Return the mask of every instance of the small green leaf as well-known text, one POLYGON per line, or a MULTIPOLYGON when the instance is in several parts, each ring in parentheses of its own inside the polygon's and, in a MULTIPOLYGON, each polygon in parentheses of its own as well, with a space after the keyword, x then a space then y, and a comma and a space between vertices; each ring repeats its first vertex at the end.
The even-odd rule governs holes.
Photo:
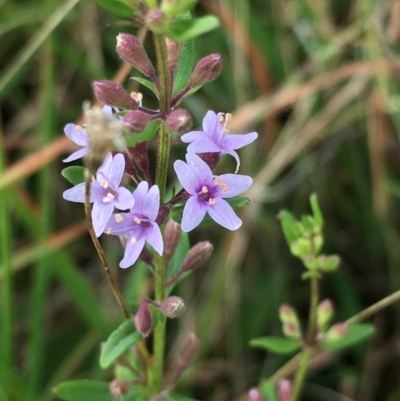
POLYGON ((161 5, 162 12, 163 10, 167 16, 175 18, 180 16, 180 15, 189 13, 192 8, 194 7, 197 2, 197 0, 179 0, 181 1, 173 2, 163 1, 161 5))
POLYGON ((261 337, 259 338, 255 338, 250 341, 250 346, 259 348, 279 354, 290 354, 296 352, 300 348, 300 344, 299 340, 297 340, 281 337, 261 337))
POLYGON ((168 267, 168 278, 169 278, 179 271, 186 256, 190 248, 189 237, 188 233, 182 232, 180 241, 172 257, 168 267))
POLYGON ((107 340, 105 345, 102 350, 100 357, 100 364, 102 368, 107 368, 119 357, 142 338, 141 334, 136 331, 134 324, 132 320, 127 320, 118 327, 110 336, 107 340))
POLYGON ((158 129, 161 122, 160 120, 154 120, 149 123, 146 128, 142 133, 138 134, 133 134, 128 137, 127 144, 128 147, 133 147, 139 143, 145 141, 150 141, 154 137, 157 132, 158 129))
POLYGON ((67 381, 60 384, 53 389, 54 393, 59 397, 64 400, 69 401, 115 401, 115 399, 111 396, 109 388, 109 383, 100 381, 84 380, 75 380, 73 381, 67 381))
POLYGON ((364 340, 373 334, 374 330, 374 326, 370 324, 365 323, 361 324, 354 324, 350 326, 348 331, 344 337, 338 340, 332 341, 322 341, 321 346, 326 349, 333 350, 339 350, 351 346, 364 340))
POLYGON ((273 383, 268 380, 263 379, 258 387, 260 391, 266 400, 271 401, 278 401, 278 397, 276 393, 275 386, 273 383))
POLYGON ((80 184, 81 183, 85 181, 84 176, 85 172, 85 168, 81 166, 71 166, 63 169, 61 173, 63 177, 65 177, 68 181, 74 185, 80 184))
POLYGON ((159 97, 159 92, 156 86, 149 80, 144 78, 138 77, 132 77, 131 79, 136 81, 150 90, 155 94, 158 99, 159 97))
POLYGON ((310 197, 310 203, 314 218, 317 224, 322 228, 324 223, 323 217, 319 204, 317 196, 314 192, 310 197))
POLYGON ((194 399, 177 393, 170 393, 168 396, 167 400, 170 401, 198 401, 194 399))
POLYGON ((301 237, 301 232, 297 224, 297 222, 294 216, 289 212, 285 210, 283 210, 279 213, 278 218, 280 219, 283 232, 287 242, 289 246, 294 241, 301 237))
POLYGON ((199 36, 219 26, 219 22, 218 18, 212 15, 208 15, 200 18, 194 19, 178 19, 172 22, 167 26, 166 30, 168 35, 174 40, 178 42, 184 42, 199 36))
POLYGON ((132 18, 135 11, 135 8, 122 1, 118 0, 95 0, 96 3, 101 7, 112 14, 113 14, 119 17, 129 18, 131 19, 132 18))
MULTIPOLYGON (((180 92, 184 88, 185 88, 193 71, 194 63, 194 40, 190 40, 185 42, 180 52, 179 59, 175 73, 175 76, 173 90, 173 96, 180 92)), ((189 96, 188 92, 186 95, 189 96)), ((182 98, 180 101, 184 100, 182 98)))

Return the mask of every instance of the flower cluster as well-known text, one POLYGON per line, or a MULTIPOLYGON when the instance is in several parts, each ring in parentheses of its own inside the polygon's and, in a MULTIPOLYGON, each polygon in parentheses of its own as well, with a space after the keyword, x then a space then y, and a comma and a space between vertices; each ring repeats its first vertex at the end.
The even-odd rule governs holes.
MULTIPOLYGON (((172 207, 183 204, 182 231, 189 232, 198 226, 207 214, 217 223, 230 230, 237 230, 243 224, 226 199, 234 197, 247 190, 253 182, 250 177, 236 174, 241 164, 236 150, 253 142, 257 137, 257 133, 238 135, 229 134, 227 127, 231 115, 208 111, 203 120, 202 130, 189 131, 192 121, 190 114, 185 110, 174 108, 192 88, 196 88, 216 78, 221 71, 222 61, 220 55, 212 54, 200 60, 189 79, 186 87, 171 100, 173 108, 169 113, 142 107, 142 96, 137 93, 128 94, 122 86, 111 81, 95 81, 93 87, 96 98, 105 105, 103 109, 96 111, 104 117, 96 119, 96 126, 92 127, 93 119, 88 119, 85 127, 69 124, 65 128, 65 134, 81 148, 63 161, 68 162, 84 157, 87 164, 95 175, 90 184, 90 201, 93 205, 91 215, 96 237, 104 233, 123 237, 126 244, 124 256, 119 267, 126 268, 134 264, 144 249, 146 242, 161 256, 164 250, 164 243, 159 225, 165 221, 172 207), (147 139, 134 141, 134 146, 126 148, 123 152, 111 152, 117 136, 124 138, 116 131, 121 130, 128 135, 138 135, 145 131, 148 124, 156 120, 177 135, 181 135, 182 142, 188 143, 186 161, 178 160, 174 163, 175 171, 183 189, 166 203, 160 206, 160 189, 151 182, 147 152, 147 139), (233 156, 237 165, 235 174, 215 175, 212 171, 221 157, 226 154, 233 156), (132 191, 122 184, 124 175, 131 177, 136 188, 132 191), (102 156, 92 164, 93 156, 100 147, 102 156), (104 136, 103 145, 98 144, 99 136, 104 136), (109 134, 102 133, 109 130, 109 134)), ((140 42, 130 34, 120 34, 117 39, 117 52, 121 58, 149 77, 157 88, 159 84, 155 71, 140 42)), ((85 183, 81 183, 64 192, 64 199, 74 202, 85 202, 85 183)))

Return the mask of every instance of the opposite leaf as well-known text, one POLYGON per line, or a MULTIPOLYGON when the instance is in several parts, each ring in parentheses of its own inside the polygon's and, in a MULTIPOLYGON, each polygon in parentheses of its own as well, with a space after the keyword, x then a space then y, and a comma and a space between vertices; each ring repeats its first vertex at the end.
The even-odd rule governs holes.
POLYGON ((370 324, 354 324, 349 327, 348 331, 344 337, 340 339, 333 341, 322 341, 321 344, 322 347, 329 350, 339 350, 351 346, 360 342, 366 339, 372 335, 374 331, 374 326, 370 324))
POLYGON ((210 15, 201 18, 193 19, 179 19, 172 22, 167 26, 167 34, 174 40, 178 42, 182 42, 187 41, 203 34, 219 26, 219 21, 217 17, 210 15))
POLYGON ((279 354, 290 354, 296 352, 300 347, 300 342, 297 340, 287 338, 277 337, 263 337, 257 338, 251 340, 249 344, 253 347, 259 348, 279 354))
POLYGON ((84 380, 76 380, 64 382, 55 387, 53 390, 56 395, 62 399, 68 401, 115 401, 115 399, 111 396, 109 388, 109 383, 100 381, 84 380))
POLYGON ((112 14, 119 17, 132 18, 135 11, 135 9, 131 6, 124 2, 119 0, 95 0, 96 3, 101 7, 112 14))
POLYGON ((110 336, 107 340, 105 345, 102 350, 100 358, 100 364, 102 368, 106 368, 110 366, 114 361, 140 340, 143 338, 140 333, 136 331, 136 329, 132 320, 127 320, 116 329, 110 336))
POLYGON ((63 177, 65 177, 68 181, 74 185, 80 184, 86 180, 84 178, 85 168, 81 166, 71 166, 63 169, 61 173, 63 177))

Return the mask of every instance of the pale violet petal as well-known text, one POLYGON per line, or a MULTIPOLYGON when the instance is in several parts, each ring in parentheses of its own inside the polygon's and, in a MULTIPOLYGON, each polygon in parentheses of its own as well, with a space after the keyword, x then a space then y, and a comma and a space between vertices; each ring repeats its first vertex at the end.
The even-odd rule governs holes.
POLYGON ((252 178, 248 176, 235 174, 225 174, 221 175, 214 180, 215 183, 221 182, 222 190, 219 195, 223 198, 228 198, 236 196, 244 192, 251 186, 252 182, 252 178))
POLYGON ((233 150, 230 151, 226 153, 234 157, 236 161, 236 165, 235 174, 239 171, 240 165, 240 159, 237 152, 233 150))
POLYGON ((216 152, 220 153, 222 149, 211 140, 207 138, 203 138, 205 139, 200 139, 192 142, 188 145, 187 150, 187 152, 196 153, 204 153, 211 152, 216 153, 216 152))
POLYGON ((113 204, 107 204, 95 202, 93 205, 92 211, 91 213, 93 226, 96 236, 99 237, 103 233, 107 223, 112 215, 114 208, 113 204))
POLYGON ((70 139, 75 143, 80 146, 88 146, 89 142, 89 139, 85 129, 80 126, 75 125, 75 124, 70 123, 65 126, 64 131, 64 132, 69 139, 70 139))
POLYGON ((194 153, 187 153, 186 155, 186 159, 188 164, 192 169, 195 173, 198 178, 198 182, 203 184, 207 182, 207 184, 211 178, 212 180, 213 174, 210 168, 205 161, 202 160, 199 156, 194 153))
POLYGON ((86 146, 71 154, 71 155, 62 161, 65 163, 67 163, 81 158, 85 156, 88 150, 88 147, 86 146))
POLYGON ((134 206, 131 208, 131 212, 135 214, 143 215, 143 205, 145 197, 148 191, 148 183, 145 181, 141 181, 133 193, 133 195, 135 202, 134 206))
POLYGON ((181 136, 181 140, 185 143, 189 143, 194 141, 202 139, 207 136, 206 135, 203 131, 191 131, 181 136))
POLYGON ((110 217, 105 226, 104 231, 106 234, 117 235, 131 235, 132 229, 136 223, 134 222, 132 214, 128 213, 115 213, 110 217))
POLYGON ((215 131, 220 125, 219 119, 218 115, 214 112, 210 110, 206 114, 203 120, 202 126, 204 131, 208 136, 213 137, 215 131))
POLYGON ((114 204, 115 207, 121 210, 125 210, 130 209, 133 207, 135 202, 132 193, 127 189, 123 187, 119 187, 117 190, 117 195, 114 204))
POLYGON ((163 246, 164 248, 163 240, 160 228, 159 227, 156 223, 152 223, 152 226, 147 229, 146 232, 146 241, 156 250, 159 255, 163 255, 163 246))
POLYGON ((64 199, 72 202, 84 203, 85 201, 85 183, 80 183, 69 189, 65 191, 64 190, 63 197, 64 199))
POLYGON ((107 176, 110 181, 111 185, 112 185, 116 188, 118 187, 122 180, 123 175, 125 170, 125 159, 123 155, 119 153, 114 156, 111 163, 107 176))
POLYGON ((132 237, 128 237, 127 242, 127 247, 126 245, 124 256, 119 265, 122 268, 127 268, 133 265, 137 260, 140 255, 140 254, 143 249, 145 243, 145 239, 143 238, 135 242, 132 237))
POLYGON ((151 221, 155 221, 157 217, 159 211, 160 205, 160 194, 159 189, 157 185, 153 185, 145 196, 143 204, 142 209, 143 214, 151 221))
POLYGON ((234 150, 239 149, 251 143, 257 139, 258 135, 255 131, 251 133, 247 134, 225 134, 221 143, 221 147, 227 152, 231 151, 229 150, 234 150))
POLYGON ((195 171, 186 163, 180 160, 176 160, 174 164, 174 168, 179 181, 184 189, 191 195, 195 195, 198 187, 199 183, 198 177, 195 171))
POLYGON ((241 220, 235 213, 231 206, 223 199, 219 198, 213 205, 209 205, 207 210, 211 218, 217 223, 226 228, 230 230, 235 230, 239 228, 242 224, 241 220))
POLYGON ((102 182, 105 179, 109 180, 109 175, 112 163, 113 158, 111 152, 109 152, 106 156, 102 164, 99 168, 97 172, 96 178, 98 182, 102 182))
POLYGON ((206 214, 207 208, 203 203, 199 202, 196 196, 192 196, 192 197, 188 199, 186 203, 183 211, 183 215, 181 227, 184 232, 188 232, 192 230, 200 224, 206 214))

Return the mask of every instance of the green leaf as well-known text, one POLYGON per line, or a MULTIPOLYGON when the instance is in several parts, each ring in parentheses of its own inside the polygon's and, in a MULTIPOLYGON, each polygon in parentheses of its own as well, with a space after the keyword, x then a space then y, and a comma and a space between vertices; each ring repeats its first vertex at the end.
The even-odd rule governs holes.
POLYGON ((320 208, 317 196, 314 192, 310 197, 310 203, 314 218, 317 224, 322 228, 324 224, 323 216, 320 208))
POLYGON ((212 15, 208 15, 200 18, 194 19, 178 19, 172 22, 167 26, 166 31, 169 36, 174 40, 178 42, 184 42, 199 36, 219 26, 219 22, 218 18, 212 15))
POLYGON ((109 383, 107 382, 87 380, 75 380, 71 381, 64 382, 55 387, 53 390, 56 395, 62 399, 68 401, 116 401, 111 395, 109 389, 109 383))
POLYGON ((301 237, 301 232, 298 227, 297 222, 294 216, 289 212, 285 210, 283 210, 279 213, 278 218, 280 219, 283 232, 286 240, 290 248, 290 244, 294 241, 301 237))
MULTIPOLYGON (((179 58, 176 70, 175 75, 173 90, 173 96, 180 92, 184 88, 185 88, 193 71, 194 63, 194 40, 190 40, 185 42, 180 52, 179 58)), ((189 96, 188 92, 185 97, 189 96)), ((182 98, 178 104, 184 99, 182 98)), ((197 91, 200 88, 196 88, 197 91)))
POLYGON ((122 1, 118 0, 94 0, 98 5, 107 11, 119 17, 122 17, 132 19, 133 15, 135 11, 135 8, 122 1))
POLYGON ((85 172, 85 168, 82 166, 71 166, 63 169, 61 173, 63 177, 65 177, 68 181, 74 185, 76 185, 81 183, 85 181, 84 176, 85 172))
POLYGON ((167 16, 175 18, 180 16, 180 15, 189 13, 192 8, 196 5, 197 1, 198 0, 180 0, 176 2, 172 2, 164 1, 162 2, 161 7, 162 11, 164 11, 167 16))
POLYGON ((299 340, 297 340, 281 337, 262 337, 256 338, 251 340, 249 344, 253 347, 259 348, 279 354, 290 354, 296 352, 300 348, 300 344, 299 340))
POLYGON ((110 336, 107 340, 105 345, 102 350, 100 357, 100 364, 102 368, 106 368, 110 366, 115 360, 123 354, 131 347, 140 340, 142 339, 142 335, 137 331, 132 320, 127 320, 118 327, 110 336))
POLYGON ((159 92, 156 86, 149 80, 144 78, 138 77, 133 77, 129 79, 131 79, 136 81, 150 90, 155 94, 158 99, 159 97, 159 92))
MULTIPOLYGON (((236 196, 238 197, 234 197, 227 199, 225 199, 232 208, 235 209, 248 205, 250 202, 248 198, 244 197, 236 196)), ((181 224, 183 214, 183 210, 184 206, 183 204, 173 207, 170 214, 172 219, 180 224, 181 224)), ((200 224, 201 225, 203 225, 213 221, 209 215, 207 214, 200 224)))
POLYGON ((278 397, 275 389, 275 385, 271 382, 268 380, 263 379, 258 387, 260 391, 266 400, 271 401, 278 401, 278 397))
POLYGON ((361 324, 354 324, 350 326, 348 331, 344 337, 338 340, 332 341, 322 341, 321 344, 322 347, 329 350, 339 350, 351 346, 364 340, 373 334, 374 330, 374 326, 370 324, 365 323, 361 324))
POLYGON ((161 122, 161 120, 154 120, 149 123, 146 128, 142 133, 138 134, 133 134, 128 137, 127 144, 128 147, 133 147, 139 143, 145 141, 150 141, 154 137, 157 132, 158 129, 161 122))
POLYGON ((170 393, 168 396, 167 400, 170 401, 198 401, 194 399, 177 393, 170 393))

